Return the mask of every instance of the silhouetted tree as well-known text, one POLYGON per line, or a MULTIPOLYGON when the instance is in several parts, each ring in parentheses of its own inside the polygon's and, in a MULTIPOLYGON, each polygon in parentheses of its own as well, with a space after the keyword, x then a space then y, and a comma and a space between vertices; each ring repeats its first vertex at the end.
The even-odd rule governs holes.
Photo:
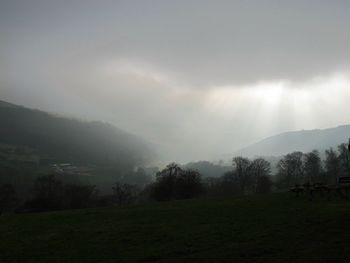
POLYGON ((211 181, 206 180, 206 185, 208 190, 208 194, 216 196, 226 196, 234 194, 261 193, 266 193, 271 191, 272 182, 270 176, 271 170, 271 166, 269 162, 262 158, 258 158, 252 161, 246 158, 240 157, 233 158, 233 163, 234 169, 225 173, 224 175, 217 179, 211 178, 211 181))
POLYGON ((185 199, 192 198, 199 195, 203 192, 203 188, 201 182, 201 176, 199 172, 192 170, 185 170, 180 173, 177 176, 175 183, 175 198, 178 199, 185 199))
POLYGON ((333 183, 333 184, 336 183, 339 177, 340 171, 341 170, 340 163, 337 152, 332 149, 334 148, 330 148, 330 149, 325 151, 326 158, 324 162, 325 168, 325 172, 327 176, 328 180, 328 182, 333 183))
POLYGON ((323 172, 321 161, 321 159, 317 150, 312 150, 314 151, 304 154, 305 161, 303 167, 304 172, 305 182, 314 183, 325 181, 321 179, 323 172))
POLYGON ((165 200, 176 199, 180 199, 191 198, 198 195, 203 190, 201 182, 201 176, 198 172, 191 170, 184 170, 178 165, 174 163, 170 163, 166 168, 156 174, 156 181, 153 185, 152 195, 155 199, 160 201, 165 200))
POLYGON ((278 162, 277 166, 277 170, 278 186, 281 188, 286 188, 296 184, 299 184, 303 182, 303 164, 302 159, 303 153, 301 152, 294 152, 283 156, 283 158, 278 162))
POLYGON ((240 188, 242 192, 247 192, 252 184, 253 180, 251 172, 251 163, 248 158, 240 157, 237 157, 233 158, 233 163, 235 175, 237 177, 240 188))
POLYGON ((255 193, 260 192, 264 192, 260 190, 265 187, 262 187, 264 186, 258 184, 264 184, 265 181, 267 181, 267 177, 269 179, 271 171, 271 166, 269 162, 262 158, 258 158, 258 159, 253 160, 250 165, 250 171, 253 181, 252 179, 253 184, 252 186, 255 193), (265 177, 262 179, 260 178, 265 177))
POLYGON ((164 169, 160 171, 156 174, 156 181, 154 185, 153 194, 155 199, 160 201, 165 200, 169 200, 175 197, 175 186, 177 177, 183 172, 183 171, 179 165, 175 163, 171 163, 164 169))
POLYGON ((341 175, 344 176, 350 176, 350 156, 347 145, 345 143, 338 146, 339 156, 338 156, 340 164, 341 171, 341 175))

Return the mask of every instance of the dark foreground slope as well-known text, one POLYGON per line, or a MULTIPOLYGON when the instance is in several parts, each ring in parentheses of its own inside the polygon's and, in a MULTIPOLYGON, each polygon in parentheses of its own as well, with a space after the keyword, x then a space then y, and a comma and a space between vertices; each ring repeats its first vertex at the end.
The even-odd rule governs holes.
POLYGON ((173 202, 123 208, 92 209, 35 214, 0 216, 0 262, 350 262, 350 202, 340 200, 331 202, 318 200, 312 202, 286 195, 273 195, 221 200, 198 200, 173 202))

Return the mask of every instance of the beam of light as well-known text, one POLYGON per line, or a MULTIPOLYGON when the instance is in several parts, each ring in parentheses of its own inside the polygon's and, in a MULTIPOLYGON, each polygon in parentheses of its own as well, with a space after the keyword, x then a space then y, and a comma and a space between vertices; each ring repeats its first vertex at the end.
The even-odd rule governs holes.
POLYGON ((214 87, 209 91, 205 105, 208 111, 214 112, 228 123, 226 130, 236 126, 245 129, 261 138, 285 131, 292 130, 302 129, 325 128, 341 124, 345 124, 350 122, 349 114, 344 114, 344 106, 349 105, 347 112, 350 112, 350 106, 347 101, 350 96, 350 77, 346 74, 337 73, 327 76, 317 77, 304 82, 296 83, 286 80, 263 82, 241 87, 227 85, 214 87))
POLYGON ((136 133, 141 129, 148 139, 160 141, 171 149, 176 142, 178 148, 192 149, 193 153, 200 155, 215 151, 222 151, 222 147, 233 150, 263 138, 286 131, 304 129, 325 128, 350 123, 350 108, 345 112, 347 101, 350 96, 350 74, 334 74, 314 78, 301 82, 293 82, 287 79, 281 80, 263 81, 246 85, 237 86, 232 84, 207 87, 198 87, 190 84, 166 70, 156 67, 151 64, 132 61, 115 60, 110 63, 103 64, 100 68, 96 92, 106 94, 104 104, 111 108, 111 112, 117 112, 118 119, 116 124, 122 124, 128 129, 136 133))

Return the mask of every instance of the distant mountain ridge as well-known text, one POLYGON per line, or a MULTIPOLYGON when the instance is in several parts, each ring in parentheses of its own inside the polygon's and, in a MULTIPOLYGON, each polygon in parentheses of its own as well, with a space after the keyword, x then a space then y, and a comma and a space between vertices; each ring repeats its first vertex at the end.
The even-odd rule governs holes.
POLYGON ((235 154, 249 157, 258 156, 280 156, 295 151, 307 152, 316 149, 322 151, 331 147, 335 148, 342 143, 347 143, 350 137, 350 125, 343 125, 334 128, 296 131, 288 132, 269 137, 258 142, 250 145, 236 152, 235 154))
POLYGON ((33 149, 41 156, 52 158, 58 162, 67 162, 97 164, 111 163, 121 166, 129 166, 138 165, 152 158, 153 153, 149 143, 142 139, 136 136, 123 131, 109 124, 95 121, 90 122, 56 116, 46 112, 27 108, 3 101, 0 101, 0 144, 6 144, 27 147, 33 149))

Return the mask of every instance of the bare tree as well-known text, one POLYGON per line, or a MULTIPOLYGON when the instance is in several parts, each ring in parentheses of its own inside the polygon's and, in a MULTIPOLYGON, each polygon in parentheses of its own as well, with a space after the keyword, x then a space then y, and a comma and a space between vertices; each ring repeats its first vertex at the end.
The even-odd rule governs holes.
POLYGON ((175 187, 176 179, 183 171, 179 165, 175 163, 170 163, 170 164, 166 166, 166 168, 160 171, 156 174, 156 182, 154 186, 154 192, 153 190, 154 198, 161 201, 164 200, 168 200, 174 198, 175 194, 175 187))
POLYGON ((156 174, 156 181, 153 186, 152 194, 155 199, 160 201, 164 200, 177 199, 182 199, 191 198, 201 193, 202 189, 203 190, 201 182, 201 176, 199 172, 192 170, 184 170, 178 165, 174 163, 170 163, 166 168, 156 174))
POLYGON ((295 184, 299 184, 302 182, 303 170, 303 164, 302 159, 303 153, 301 152, 294 152, 284 156, 278 163, 277 166, 278 171, 277 175, 279 183, 280 186, 284 188, 285 187, 289 187, 295 184))
POLYGON ((304 154, 305 161, 303 166, 304 176, 306 181, 311 183, 315 183, 321 181, 322 170, 322 166, 321 159, 317 150, 312 150, 314 151, 304 154))
POLYGON ((271 166, 269 162, 262 158, 259 158, 252 161, 250 167, 250 172, 252 176, 253 182, 253 190, 256 194, 258 192, 259 184, 260 183, 265 183, 265 181, 267 181, 266 177, 270 177, 271 170, 271 166), (264 177, 264 179, 261 178, 264 177))
POLYGON ((234 157, 233 160, 234 171, 239 183, 241 191, 244 193, 248 191, 250 186, 252 182, 252 179, 250 171, 251 168, 249 159, 242 157, 234 157))
POLYGON ((348 148, 348 147, 345 143, 338 146, 339 156, 338 156, 340 164, 341 170, 341 174, 344 176, 350 176, 350 154, 348 148))
POLYGON ((330 183, 336 183, 339 177, 340 171, 341 170, 339 156, 338 158, 338 153, 331 148, 325 151, 326 158, 324 162, 325 170, 325 172, 330 183))

